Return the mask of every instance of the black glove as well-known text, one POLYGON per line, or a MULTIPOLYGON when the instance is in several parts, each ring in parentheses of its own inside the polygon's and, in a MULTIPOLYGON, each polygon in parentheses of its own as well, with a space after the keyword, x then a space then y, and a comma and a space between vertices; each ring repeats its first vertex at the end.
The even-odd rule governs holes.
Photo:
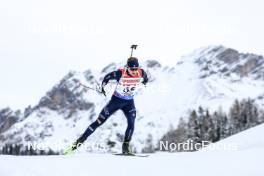
POLYGON ((101 86, 101 92, 105 97, 106 95, 106 93, 104 89, 104 86, 101 86))

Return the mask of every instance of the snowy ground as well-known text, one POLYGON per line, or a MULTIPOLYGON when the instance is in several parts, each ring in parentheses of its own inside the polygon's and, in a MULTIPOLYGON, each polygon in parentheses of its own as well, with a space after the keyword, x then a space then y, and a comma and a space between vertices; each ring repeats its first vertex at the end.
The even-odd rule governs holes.
POLYGON ((249 151, 237 152, 217 152, 219 153, 207 152, 187 153, 173 154, 161 153, 153 155, 147 158, 122 157, 110 155, 95 154, 78 156, 64 157, 51 156, 49 157, 19 157, 1 156, 0 176, 5 176, 85 176, 93 175, 97 176, 112 176, 116 175, 133 176, 150 174, 151 176, 172 175, 191 176, 196 175, 207 176, 211 175, 218 176, 226 176, 230 175, 245 176, 263 176, 264 172, 263 167, 262 169, 263 159, 260 155, 264 156, 264 150, 255 150, 257 151, 247 150, 249 151))
POLYGON ((264 174, 263 164, 264 158, 264 139, 262 135, 264 132, 264 125, 261 125, 252 129, 248 130, 219 142, 218 144, 223 145, 237 144, 237 151, 228 150, 204 151, 189 153, 159 153, 153 154, 149 157, 145 158, 116 156, 109 154, 87 154, 67 156, 11 156, 0 156, 0 176, 84 176, 94 175, 99 176, 109 176, 116 175, 133 176, 144 175, 148 174, 152 176, 170 175, 189 176, 199 175, 204 176, 263 176, 264 174))

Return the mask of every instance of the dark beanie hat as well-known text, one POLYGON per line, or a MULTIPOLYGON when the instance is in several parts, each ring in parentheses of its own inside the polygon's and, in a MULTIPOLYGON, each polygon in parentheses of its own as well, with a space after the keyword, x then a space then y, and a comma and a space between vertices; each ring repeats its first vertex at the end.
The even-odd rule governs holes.
POLYGON ((139 63, 137 58, 135 57, 130 57, 127 61, 127 66, 130 67, 139 67, 139 63))

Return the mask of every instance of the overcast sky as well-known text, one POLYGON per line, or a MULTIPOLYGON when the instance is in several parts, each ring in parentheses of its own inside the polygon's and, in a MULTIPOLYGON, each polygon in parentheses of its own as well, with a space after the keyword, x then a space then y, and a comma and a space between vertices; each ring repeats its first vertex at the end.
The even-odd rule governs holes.
POLYGON ((263 11, 264 3, 260 0, 174 0, 170 1, 162 0, 157 1, 153 0, 93 0, 0 0, 0 78, 1 82, 0 93, 0 107, 10 106, 14 108, 23 108, 30 104, 35 105, 44 94, 70 70, 77 70, 81 71, 91 68, 99 69, 114 61, 125 61, 129 55, 131 44, 140 44, 135 54, 142 60, 151 59, 158 59, 163 65, 174 65, 181 56, 190 52, 195 49, 203 46, 220 44, 237 49, 243 52, 251 52, 264 55, 263 47, 264 35, 263 11))

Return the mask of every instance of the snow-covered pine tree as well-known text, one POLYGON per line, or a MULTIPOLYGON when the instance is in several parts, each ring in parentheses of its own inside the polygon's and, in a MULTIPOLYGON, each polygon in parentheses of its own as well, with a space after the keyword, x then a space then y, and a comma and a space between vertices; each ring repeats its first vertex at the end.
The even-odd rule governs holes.
POLYGON ((201 138, 200 125, 199 123, 197 114, 195 110, 194 109, 190 115, 190 116, 189 120, 187 124, 188 128, 188 138, 189 140, 193 140, 196 143, 201 143, 201 138))
POLYGON ((235 100, 235 101, 231 108, 229 113, 230 121, 230 129, 231 135, 235 134, 241 131, 242 130, 241 127, 241 106, 239 101, 237 100, 235 100))

